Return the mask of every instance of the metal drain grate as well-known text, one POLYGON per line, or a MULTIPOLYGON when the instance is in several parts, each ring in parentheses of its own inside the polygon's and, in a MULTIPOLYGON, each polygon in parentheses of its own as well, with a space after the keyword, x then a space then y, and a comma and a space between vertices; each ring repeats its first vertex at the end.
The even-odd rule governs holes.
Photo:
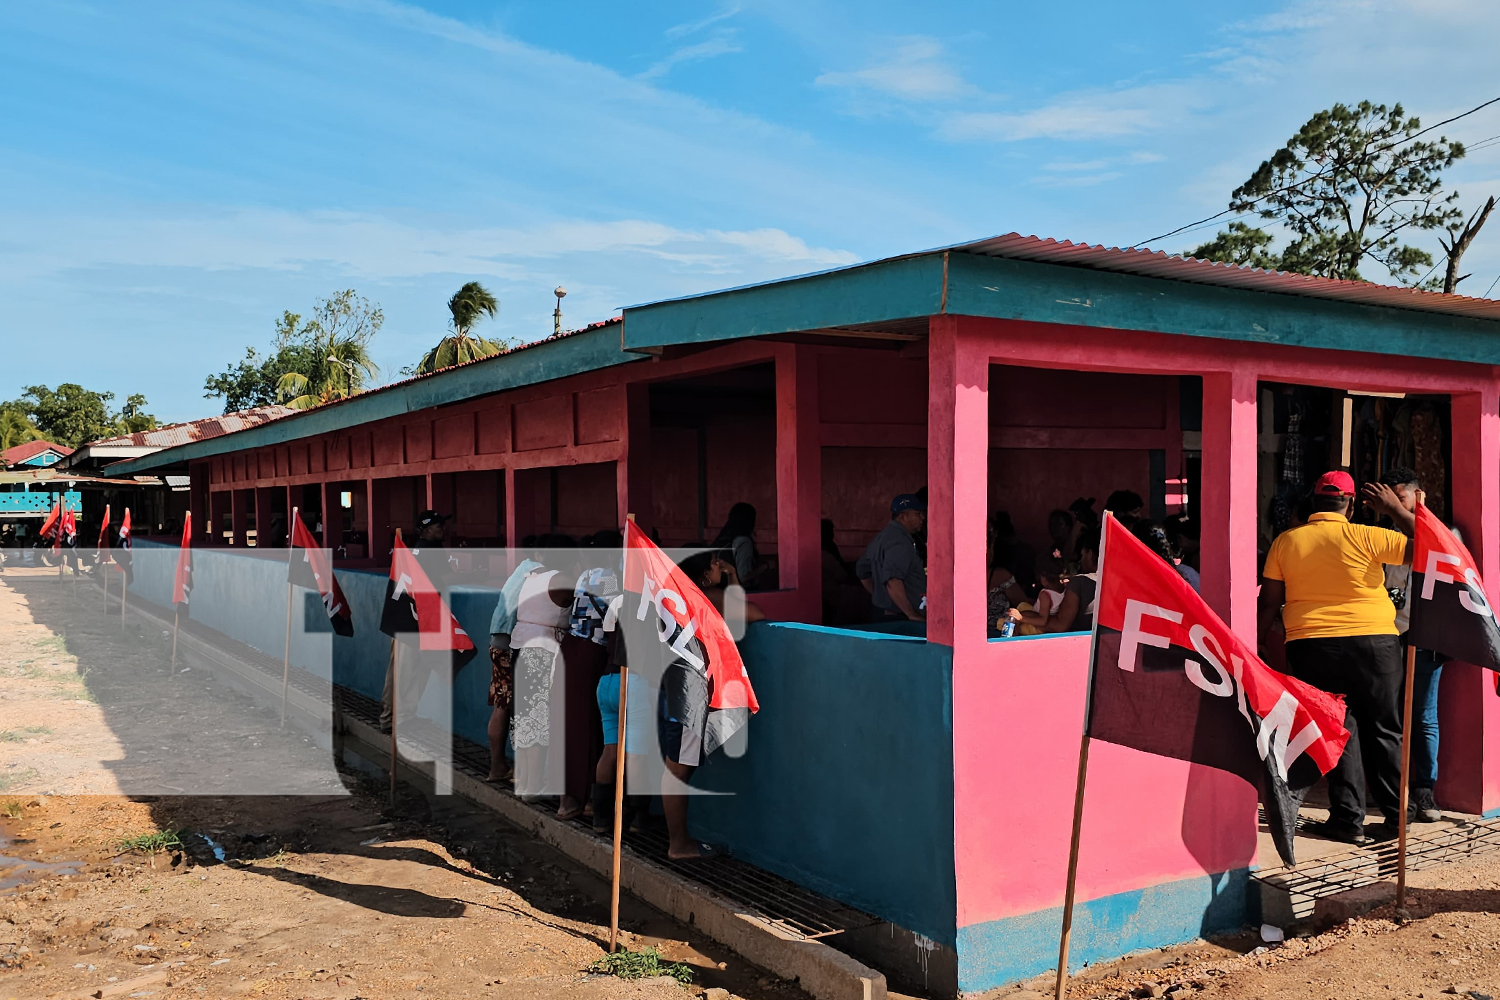
MULTIPOLYGON (((1250 877, 1292 892, 1314 898, 1326 897, 1354 888, 1395 879, 1398 843, 1392 840, 1363 848, 1354 848, 1293 867, 1279 867, 1254 871, 1250 877)), ((1500 818, 1458 820, 1438 828, 1419 832, 1408 831, 1407 866, 1410 872, 1466 859, 1500 849, 1500 818)), ((1300 829, 1306 822, 1299 821, 1300 829)))
MULTIPOLYGON (((881 923, 878 918, 839 903, 781 877, 734 858, 716 858, 686 863, 667 858, 668 841, 663 830, 627 831, 625 845, 633 853, 732 900, 791 935, 807 939, 822 938, 881 923)), ((455 734, 448 734, 425 720, 405 723, 401 736, 431 753, 439 749, 446 734, 451 738, 454 767, 482 780, 489 770, 489 749, 455 734)), ((343 711, 372 726, 377 725, 381 703, 340 686, 337 690, 343 711)), ((580 828, 597 837, 587 819, 574 821, 580 828)), ((550 813, 547 807, 532 803, 531 808, 550 813)))

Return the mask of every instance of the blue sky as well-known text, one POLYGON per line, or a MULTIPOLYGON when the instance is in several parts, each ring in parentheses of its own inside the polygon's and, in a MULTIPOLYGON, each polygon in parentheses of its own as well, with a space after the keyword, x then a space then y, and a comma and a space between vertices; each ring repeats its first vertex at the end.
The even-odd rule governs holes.
MULTIPOLYGON (((446 298, 465 280, 484 281, 503 302, 490 334, 529 340, 551 332, 552 287, 565 285, 568 326, 611 316, 620 306, 1013 231, 1125 246, 1225 208, 1228 192, 1312 113, 1337 101, 1397 101, 1432 122, 1499 95, 1500 5, 1452 0, 1217 4, 826 3, 819 0, 657 4, 347 0, 333 3, 57 3, 0 5, 0 399, 31 383, 71 380, 119 394, 144 391, 159 418, 178 421, 218 411, 202 394, 202 379, 267 340, 282 309, 307 313, 316 297, 350 286, 383 306, 387 319, 374 351, 389 379, 444 334, 446 298)), ((1500 190, 1500 144, 1475 152, 1449 175, 1469 206, 1500 190)), ((1469 251, 1467 292, 1480 295, 1500 273, 1500 228, 1469 251)), ((1500 135, 1500 104, 1444 130, 1469 143, 1500 135)), ((1187 250, 1212 231, 1167 239, 1160 249, 1187 250)))

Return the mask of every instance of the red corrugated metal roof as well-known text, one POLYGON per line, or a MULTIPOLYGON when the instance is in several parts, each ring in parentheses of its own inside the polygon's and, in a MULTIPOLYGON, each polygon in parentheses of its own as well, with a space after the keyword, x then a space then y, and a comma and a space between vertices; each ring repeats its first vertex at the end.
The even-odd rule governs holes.
POLYGON ((53 451, 64 457, 73 453, 74 449, 42 440, 38 440, 17 445, 5 450, 3 454, 3 465, 14 465, 28 460, 49 450, 53 451))
POLYGON ((1488 319, 1500 319, 1500 301, 1350 280, 1323 278, 1201 260, 1158 251, 1104 247, 1012 233, 948 248, 952 250, 1010 259, 1050 263, 1196 283, 1488 319))
POLYGON ((90 448, 124 447, 164 449, 191 442, 213 438, 264 424, 298 412, 286 406, 272 405, 186 422, 167 425, 147 431, 88 442, 90 448))

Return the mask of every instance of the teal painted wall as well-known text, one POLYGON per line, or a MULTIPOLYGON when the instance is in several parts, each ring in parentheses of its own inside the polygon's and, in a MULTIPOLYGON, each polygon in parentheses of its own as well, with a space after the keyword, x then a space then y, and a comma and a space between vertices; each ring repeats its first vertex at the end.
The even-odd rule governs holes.
POLYGON ((762 709, 749 724, 748 750, 738 758, 715 753, 694 777, 694 786, 733 795, 694 798, 690 811, 691 829, 698 838, 729 845, 737 857, 952 947, 955 939, 951 648, 919 640, 785 623, 752 625, 740 647, 762 709))
MULTIPOLYGON (((730 845, 737 857, 950 946, 955 942, 951 649, 915 639, 783 623, 753 625, 740 646, 762 708, 748 726, 748 749, 739 759, 717 752, 695 776, 694 785, 729 795, 695 797, 690 814, 695 836, 730 845)), ((286 566, 284 556, 204 547, 195 551, 191 618, 279 660, 285 635, 286 566)), ((377 628, 388 576, 378 572, 339 570, 337 576, 353 613, 354 637, 333 636, 315 593, 294 592, 292 663, 373 699, 381 698, 390 642, 377 628)), ((481 651, 454 679, 453 730, 475 743, 487 746, 488 627, 499 592, 486 588, 456 587, 449 605, 481 651)), ((142 541, 136 545, 134 594, 168 608, 178 548, 142 541)), ((440 690, 431 684, 418 709, 428 719, 441 719, 440 690)))
MULTIPOLYGON (((1075 907, 1069 966, 1071 972, 1136 951, 1163 947, 1238 929, 1245 918, 1249 870, 1239 870, 1177 881, 1079 903, 1075 907)), ((957 932, 960 990, 966 993, 985 991, 1010 984, 1056 969, 1063 908, 1054 908, 964 927, 957 932)))

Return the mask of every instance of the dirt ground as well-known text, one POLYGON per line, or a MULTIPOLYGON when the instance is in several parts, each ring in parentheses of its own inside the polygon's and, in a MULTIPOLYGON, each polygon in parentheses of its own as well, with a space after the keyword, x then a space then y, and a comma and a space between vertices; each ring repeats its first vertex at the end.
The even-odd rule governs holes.
MULTIPOLYGON (((0 1000, 74 996, 332 998, 679 998, 690 994, 671 981, 625 981, 585 971, 605 951, 609 886, 592 873, 462 800, 404 792, 393 809, 375 778, 333 766, 329 753, 300 735, 281 731, 275 714, 199 674, 168 671, 161 635, 120 628, 116 604, 105 617, 95 585, 61 583, 48 571, 13 571, 0 578, 0 1000), (248 774, 273 774, 305 795, 162 795, 228 775, 236 789, 248 774), (175 830, 182 845, 151 853, 122 846, 129 837, 175 830)), ((1262 948, 1256 935, 1153 952, 1089 970, 1070 984, 1070 997, 1187 996, 1289 1000, 1297 998, 1500 996, 1500 851, 1469 862, 1413 873, 1409 920, 1398 924, 1390 906, 1321 934, 1262 948)), ((799 1000, 804 994, 628 897, 622 909, 629 947, 652 945, 694 970, 693 992, 717 986, 749 1000, 799 1000)), ((994 994, 1016 1000, 1051 996, 1049 979, 994 994)))
MULTIPOLYGON (((607 949, 609 884, 557 852, 455 797, 427 798, 408 788, 391 809, 383 783, 332 765, 329 753, 297 733, 280 731, 278 716, 200 673, 171 673, 162 637, 131 627, 122 640, 116 603, 105 617, 97 585, 57 583, 55 572, 10 570, 0 580, 0 1000, 71 996, 333 998, 577 997, 581 1000, 688 996, 674 981, 626 981, 585 971, 607 949), (140 794, 140 789, 172 788, 176 774, 244 776, 247 762, 303 789, 322 785, 324 794, 192 796, 140 794), (122 846, 129 837, 176 830, 182 845, 152 854, 122 846)), ((626 945, 652 947, 693 969, 694 992, 717 986, 749 1000, 800 1000, 806 995, 628 896, 621 905, 626 945)))

